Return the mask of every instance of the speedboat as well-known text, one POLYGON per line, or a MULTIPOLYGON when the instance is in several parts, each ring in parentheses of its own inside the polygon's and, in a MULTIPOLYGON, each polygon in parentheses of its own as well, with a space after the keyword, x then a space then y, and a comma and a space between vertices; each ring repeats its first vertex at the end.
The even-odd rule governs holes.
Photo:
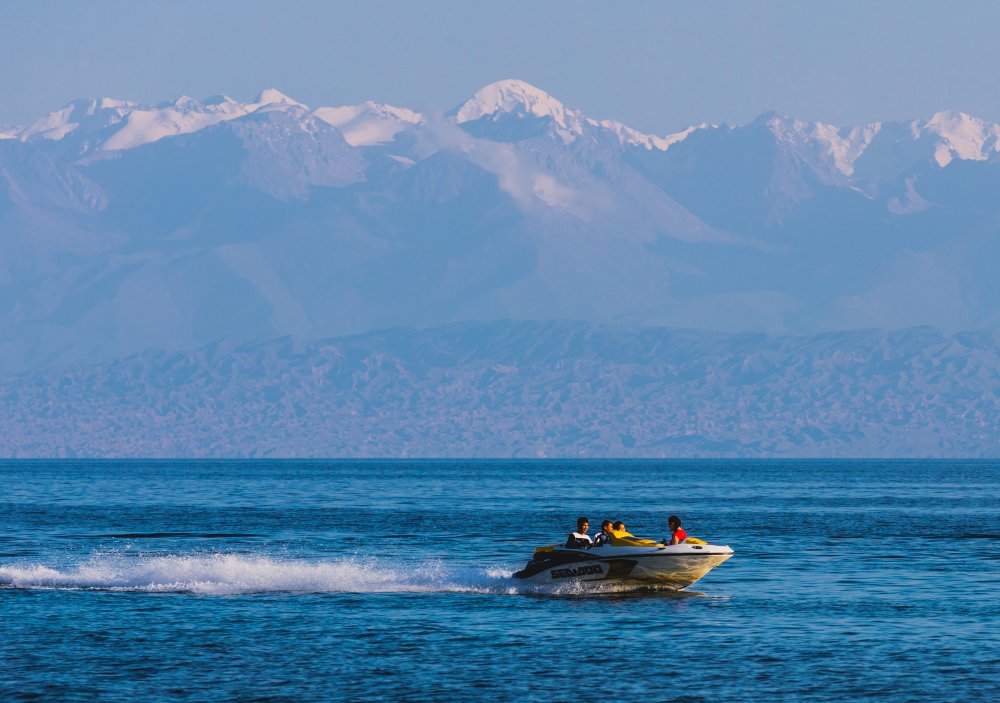
POLYGON ((733 555, 733 550, 727 546, 714 545, 692 538, 676 545, 667 545, 650 540, 625 538, 615 539, 609 544, 588 548, 573 548, 554 546, 538 547, 524 569, 514 573, 512 577, 540 585, 566 584, 596 589, 629 587, 680 590, 696 582, 733 555))

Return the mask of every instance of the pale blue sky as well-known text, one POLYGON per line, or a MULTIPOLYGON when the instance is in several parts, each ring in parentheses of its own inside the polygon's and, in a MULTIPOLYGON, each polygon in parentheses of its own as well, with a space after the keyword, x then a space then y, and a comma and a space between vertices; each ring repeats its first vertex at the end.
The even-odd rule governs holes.
POLYGON ((186 95, 203 97, 221 92, 247 100, 266 87, 275 87, 310 105, 343 105, 373 99, 425 110, 449 110, 484 84, 503 78, 521 78, 594 117, 614 118, 648 132, 667 133, 701 121, 742 123, 767 110, 844 125, 876 120, 926 116, 951 107, 1000 122, 1000 4, 989 0, 937 2, 898 1, 814 2, 788 0, 765 2, 382 2, 263 2, 208 0, 82 2, 0 1, 0 124, 23 124, 78 97, 107 96, 154 102, 186 95))

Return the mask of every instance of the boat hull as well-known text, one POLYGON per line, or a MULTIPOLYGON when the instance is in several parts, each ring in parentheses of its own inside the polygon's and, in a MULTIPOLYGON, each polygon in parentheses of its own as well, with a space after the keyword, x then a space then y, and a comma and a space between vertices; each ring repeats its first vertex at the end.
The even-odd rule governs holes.
POLYGON ((680 590, 696 582, 734 554, 728 546, 682 544, 669 546, 635 548, 625 547, 598 547, 587 550, 556 549, 538 554, 513 577, 538 585, 556 585, 567 584, 598 588, 623 586, 646 587, 668 590, 680 590))

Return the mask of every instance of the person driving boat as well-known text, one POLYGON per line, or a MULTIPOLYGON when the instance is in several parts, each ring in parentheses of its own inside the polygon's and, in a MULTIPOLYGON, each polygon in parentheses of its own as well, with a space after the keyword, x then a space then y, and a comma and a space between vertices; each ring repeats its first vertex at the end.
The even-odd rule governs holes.
POLYGON ((589 526, 589 521, 587 517, 582 516, 577 519, 577 531, 569 533, 565 548, 581 548, 586 549, 593 546, 593 540, 587 533, 589 526))

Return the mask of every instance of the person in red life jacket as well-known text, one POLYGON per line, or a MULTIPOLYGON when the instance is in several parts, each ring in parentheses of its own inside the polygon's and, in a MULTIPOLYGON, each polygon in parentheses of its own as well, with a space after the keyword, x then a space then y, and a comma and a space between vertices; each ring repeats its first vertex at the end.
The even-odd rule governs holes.
POLYGON ((673 545, 683 543, 687 538, 686 532, 681 526, 681 519, 675 515, 673 515, 668 518, 668 528, 671 532, 670 537, 663 540, 666 544, 673 545))

